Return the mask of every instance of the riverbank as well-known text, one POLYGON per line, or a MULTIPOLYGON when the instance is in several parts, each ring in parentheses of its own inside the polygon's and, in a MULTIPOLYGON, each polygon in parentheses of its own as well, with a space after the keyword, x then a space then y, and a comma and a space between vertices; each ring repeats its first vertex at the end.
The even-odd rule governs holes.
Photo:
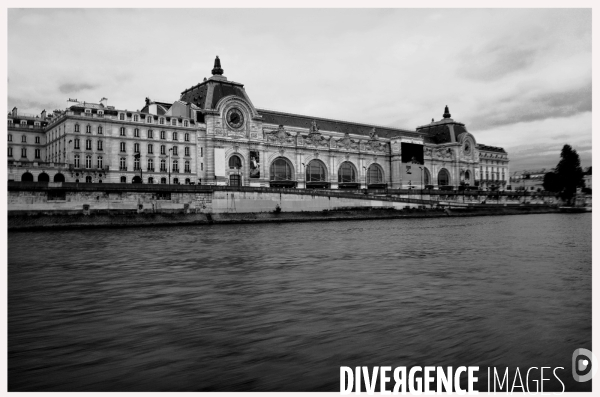
POLYGON ((108 227, 112 228, 152 226, 185 225, 202 225, 223 224, 301 222, 359 220, 450 217, 484 216, 554 213, 561 212, 557 207, 547 206, 490 206, 488 207, 443 208, 426 209, 422 208, 406 208, 402 209, 382 208, 339 208, 334 210, 286 212, 230 213, 205 213, 163 212, 159 213, 139 212, 135 210, 89 210, 85 212, 79 211, 30 211, 26 210, 8 211, 8 231, 89 228, 108 227))

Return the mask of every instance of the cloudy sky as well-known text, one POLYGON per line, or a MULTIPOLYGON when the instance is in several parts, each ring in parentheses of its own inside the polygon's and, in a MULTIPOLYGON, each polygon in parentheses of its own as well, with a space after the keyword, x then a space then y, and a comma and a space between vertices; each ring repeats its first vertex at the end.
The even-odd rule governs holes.
POLYGON ((169 102, 179 99, 180 92, 210 76, 215 54, 220 56, 226 78, 242 83, 256 107, 337 119, 412 129, 442 117, 444 106, 448 105, 454 119, 464 123, 479 143, 507 148, 513 170, 556 166, 562 146, 570 143, 580 154, 583 166, 591 165, 592 135, 591 131, 592 73, 591 11, 583 9, 376 9, 228 10, 61 9, 9 9, 8 14, 8 111, 15 106, 25 113, 38 113, 43 109, 65 109, 68 97, 95 103, 104 96, 113 107, 134 110, 142 108, 146 95, 154 100, 169 102))

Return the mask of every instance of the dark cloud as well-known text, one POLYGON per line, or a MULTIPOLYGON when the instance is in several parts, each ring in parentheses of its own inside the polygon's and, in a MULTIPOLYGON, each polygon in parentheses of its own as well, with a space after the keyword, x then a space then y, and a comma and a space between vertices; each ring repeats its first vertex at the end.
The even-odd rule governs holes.
MULTIPOLYGON (((560 159, 560 153, 565 143, 556 144, 539 144, 529 147, 509 147, 505 148, 509 155, 511 172, 517 171, 525 169, 552 168, 556 166, 560 159)), ((582 167, 591 166, 592 156, 592 144, 574 144, 573 147, 579 154, 582 167)))
POLYGON ((585 112, 591 112, 592 106, 592 96, 591 81, 589 84, 560 91, 552 92, 541 92, 529 95, 524 92, 519 92, 519 87, 515 87, 514 92, 497 100, 495 103, 484 103, 476 110, 477 116, 471 119, 468 127, 478 130, 484 130, 495 127, 523 122, 528 122, 560 117, 568 117, 585 112))
POLYGON ((459 57, 461 60, 458 66, 457 75, 467 79, 482 81, 490 81, 497 80, 514 72, 525 69, 534 63, 541 48, 539 47, 518 47, 511 44, 508 39, 504 39, 499 42, 487 44, 486 46, 478 49, 469 48, 462 52, 459 57))
POLYGON ((44 109, 46 110, 63 109, 64 105, 51 102, 47 102, 32 100, 25 99, 14 97, 9 96, 7 102, 10 108, 16 107, 19 109, 25 109, 26 112, 28 112, 32 109, 36 109, 40 112, 44 109))
POLYGON ((99 86, 86 83, 64 83, 58 86, 59 90, 59 91, 66 94, 77 93, 84 90, 91 90, 96 88, 99 86))

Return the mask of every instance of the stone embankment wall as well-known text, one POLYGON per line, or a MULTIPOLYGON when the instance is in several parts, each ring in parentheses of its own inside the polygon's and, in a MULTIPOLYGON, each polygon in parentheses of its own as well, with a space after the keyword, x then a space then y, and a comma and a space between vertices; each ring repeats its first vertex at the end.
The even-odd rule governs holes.
POLYGON ((475 195, 462 196, 449 194, 416 196, 410 192, 398 192, 394 195, 378 195, 338 191, 310 191, 285 189, 241 188, 237 190, 230 188, 161 185, 157 186, 110 184, 29 184, 9 183, 8 200, 8 230, 66 227, 162 225, 175 224, 202 224, 244 222, 270 222, 418 217, 481 215, 556 211, 548 205, 520 206, 518 197, 496 196, 495 200, 499 205, 481 205, 482 198, 475 195))

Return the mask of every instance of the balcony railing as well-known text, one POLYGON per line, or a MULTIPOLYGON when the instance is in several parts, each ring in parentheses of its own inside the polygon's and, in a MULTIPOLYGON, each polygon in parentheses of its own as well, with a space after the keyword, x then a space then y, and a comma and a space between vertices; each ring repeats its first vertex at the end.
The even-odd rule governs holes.
POLYGON ((127 167, 119 167, 119 170, 122 171, 127 171, 127 167))

